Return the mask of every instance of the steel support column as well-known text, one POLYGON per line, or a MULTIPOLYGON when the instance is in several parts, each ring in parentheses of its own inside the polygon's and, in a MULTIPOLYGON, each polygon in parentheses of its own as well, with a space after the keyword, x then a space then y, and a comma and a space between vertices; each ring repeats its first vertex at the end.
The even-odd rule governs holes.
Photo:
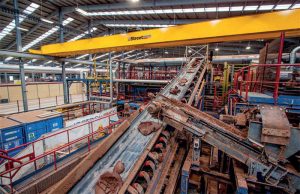
MULTIPOLYGON (((19 67, 20 71, 21 89, 22 93, 23 107, 25 112, 28 111, 28 105, 27 98, 26 87, 25 78, 24 65, 21 58, 19 58, 19 67)), ((16 31, 16 35, 17 51, 22 53, 21 31, 20 33, 19 22, 19 13, 18 11, 15 15, 15 21, 16 31)), ((14 4, 14 8, 15 10, 19 10, 18 7, 18 0, 14 0, 13 2, 14 4)))
MULTIPOLYGON (((63 91, 64 100, 64 104, 68 104, 69 102, 68 89, 68 85, 66 79, 66 71, 65 62, 61 62, 62 72, 63 91)), ((60 42, 63 42, 64 41, 64 37, 63 20, 63 14, 61 9, 59 9, 59 36, 60 42)))
MULTIPOLYGON (((89 20, 88 23, 88 28, 89 38, 92 38, 91 25, 91 20, 89 20)), ((89 67, 89 73, 91 77, 92 74, 93 64, 90 64, 89 67)), ((92 56, 92 54, 89 54, 89 61, 93 61, 92 56)))
POLYGON ((8 83, 8 79, 6 71, 4 74, 5 83, 8 83))
POLYGON ((112 64, 111 51, 109 54, 109 70, 110 84, 110 101, 112 104, 113 100, 113 79, 112 68, 112 64))

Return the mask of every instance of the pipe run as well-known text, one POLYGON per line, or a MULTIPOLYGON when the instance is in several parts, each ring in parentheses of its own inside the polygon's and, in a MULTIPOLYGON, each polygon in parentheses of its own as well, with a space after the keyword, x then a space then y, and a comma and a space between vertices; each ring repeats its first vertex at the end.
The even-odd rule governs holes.
POLYGON ((298 46, 292 50, 290 54, 290 64, 295 64, 297 56, 296 55, 299 50, 300 52, 300 46, 298 46))
MULTIPOLYGON (((60 58, 48 56, 42 55, 32 54, 21 52, 8 51, 4 50, 0 50, 0 56, 12 57, 19 58, 25 58, 43 60, 52 60, 60 62, 66 62, 78 64, 80 63, 83 64, 92 65, 95 63, 92 61, 81 60, 69 58, 60 58)), ((96 65, 107 66, 107 64, 106 63, 102 63, 96 62, 96 65)))

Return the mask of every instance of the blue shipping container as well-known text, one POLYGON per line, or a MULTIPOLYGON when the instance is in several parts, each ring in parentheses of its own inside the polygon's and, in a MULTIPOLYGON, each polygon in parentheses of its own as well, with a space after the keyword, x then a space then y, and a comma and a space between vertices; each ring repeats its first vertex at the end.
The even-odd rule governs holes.
POLYGON ((46 122, 44 121, 41 121, 37 122, 29 123, 25 124, 25 138, 27 143, 32 142, 39 138, 40 137, 44 134, 47 133, 47 129, 46 122))
POLYGON ((24 132, 25 142, 27 143, 32 142, 36 140, 44 134, 48 132, 54 131, 58 129, 63 128, 63 116, 61 115, 57 115, 56 113, 52 114, 48 111, 42 110, 36 110, 38 111, 34 111, 12 115, 9 118, 15 121, 16 121, 20 122, 24 124, 24 132))
MULTIPOLYGON (((1 117, 0 120, 0 148, 4 150, 12 149, 25 143, 25 140, 23 135, 24 127, 23 125, 19 123, 6 118, 1 117)), ((18 149, 8 153, 9 156, 13 156, 19 152, 20 152, 22 148, 20 148, 18 149)))
POLYGON ((50 132, 55 131, 59 129, 63 128, 63 118, 64 117, 60 116, 58 117, 57 117, 46 120, 47 124, 47 132, 50 132))

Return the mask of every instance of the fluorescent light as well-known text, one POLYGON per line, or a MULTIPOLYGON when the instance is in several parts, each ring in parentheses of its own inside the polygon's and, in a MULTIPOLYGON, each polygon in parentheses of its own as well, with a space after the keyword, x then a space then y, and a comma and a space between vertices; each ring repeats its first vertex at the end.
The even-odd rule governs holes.
POLYGON ((77 67, 83 65, 80 63, 74 66, 71 67, 77 67))
POLYGON ((140 0, 130 0, 133 2, 138 2, 140 0))
MULTIPOLYGON (((85 31, 85 32, 69 40, 68 42, 73 41, 80 39, 85 36, 89 34, 89 31, 85 31)), ((97 30, 98 29, 94 27, 94 28, 91 29, 91 32, 93 32, 97 30)))
POLYGON ((270 10, 275 6, 273 5, 261 5, 259 8, 259 10, 270 10))
POLYGON ((49 64, 54 61, 51 60, 47 62, 44 64, 49 64))
POLYGON ((28 31, 28 29, 20 27, 17 28, 23 31, 28 31))
POLYGON ((43 18, 41 18, 41 20, 47 23, 53 24, 54 22, 51 21, 47 19, 43 18))
POLYGON ((248 46, 247 45, 246 50, 250 50, 251 48, 252 47, 248 46))
POLYGON ((230 7, 230 11, 242 11, 243 10, 243 6, 232 6, 234 7, 230 7))
MULTIPOLYGON (((24 21, 26 17, 35 11, 39 6, 38 4, 32 3, 31 3, 22 13, 19 18, 19 24, 20 24, 24 21)), ((12 20, 0 33, 0 40, 4 38, 6 35, 10 34, 10 33, 15 27, 15 20, 12 20)))
POLYGON ((191 53, 192 51, 193 50, 188 50, 188 53, 191 53))
POLYGON ((7 59, 6 57, 4 61, 8 61, 14 58, 12 57, 7 57, 7 59))
MULTIPOLYGON (((60 29, 58 28, 60 27, 56 26, 52 28, 48 31, 37 38, 28 44, 23 47, 22 50, 23 51, 24 51, 30 48, 38 43, 48 37, 60 29)), ((68 24, 74 20, 74 19, 69 17, 68 19, 67 17, 67 19, 63 21, 63 26, 67 25, 68 24)))
POLYGON ((254 6, 246 6, 244 7, 244 11, 253 11, 257 10, 258 6, 256 5, 254 6))
POLYGON ((82 55, 76 58, 77 59, 81 59, 89 55, 90 54, 85 54, 83 55, 82 55))
MULTIPOLYGON (((123 55, 128 55, 128 54, 133 52, 136 50, 133 50, 126 52, 122 54, 122 53, 118 55, 112 57, 111 59, 114 59, 119 57, 123 55)), ((99 62, 104 62, 109 60, 110 59, 105 59, 99 62)), ((106 53, 105 55, 104 53, 104 56, 109 54, 110 53, 106 53)))
POLYGON ((215 51, 219 51, 219 48, 215 48, 215 51))
POLYGON ((293 9, 300 8, 300 3, 296 4, 291 8, 293 9))
POLYGON ((168 51, 165 51, 165 54, 169 54, 168 51))
POLYGON ((75 12, 76 11, 82 14, 83 15, 89 14, 84 10, 79 8, 75 8, 75 12))

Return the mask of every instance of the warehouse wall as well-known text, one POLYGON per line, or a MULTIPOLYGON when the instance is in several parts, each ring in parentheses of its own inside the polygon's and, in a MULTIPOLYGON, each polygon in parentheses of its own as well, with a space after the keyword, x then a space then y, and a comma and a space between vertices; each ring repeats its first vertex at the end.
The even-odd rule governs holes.
MULTIPOLYGON (((26 88, 27 90, 27 97, 29 100, 32 99, 45 98, 59 96, 63 96, 63 84, 61 83, 30 83, 32 84, 27 84, 26 88)), ((2 85, 4 86, 0 86, 0 99, 8 99, 10 103, 18 100, 22 100, 21 90, 21 86, 19 85, 2 85)), ((82 94, 83 92, 82 83, 73 83, 71 86, 69 91, 71 95, 78 94, 82 94)))

